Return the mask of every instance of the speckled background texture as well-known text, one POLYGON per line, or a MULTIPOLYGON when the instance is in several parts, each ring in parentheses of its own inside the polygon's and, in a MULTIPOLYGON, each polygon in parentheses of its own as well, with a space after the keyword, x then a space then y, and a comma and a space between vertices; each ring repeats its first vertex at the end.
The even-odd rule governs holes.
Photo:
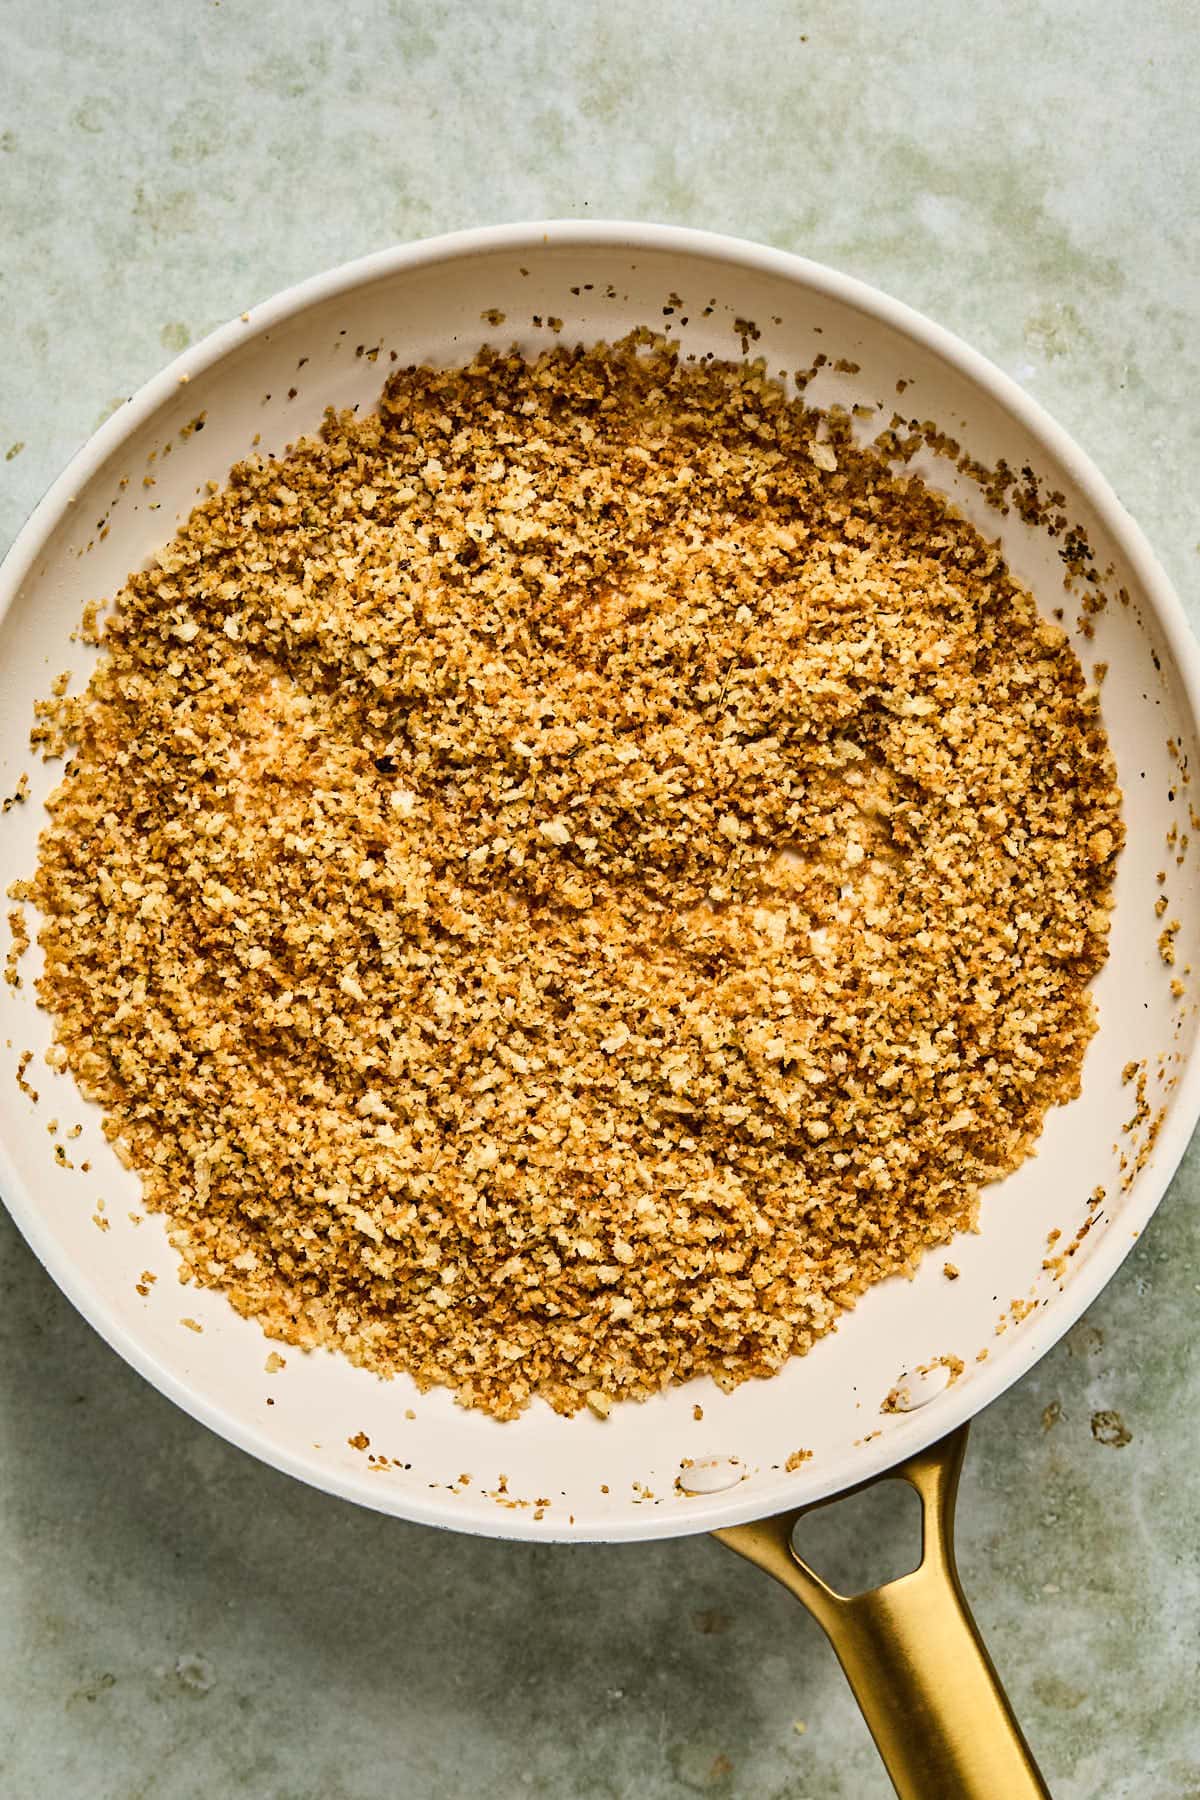
MULTIPOLYGON (((1200 396, 1197 138, 1200 38, 1186 0, 1096 4, 1018 0, 796 0, 453 3, 347 0, 336 9, 279 0, 112 0, 111 6, 4 0, 0 39, 0 548, 81 440, 155 369, 213 325, 297 278, 388 243, 462 225, 551 216, 650 218, 723 229, 800 251, 872 281, 956 329, 1024 383, 1095 456, 1147 531, 1198 624, 1200 396)), ((706 1539, 619 1549, 512 1546, 451 1537, 353 1510, 255 1464, 176 1411, 123 1365, 71 1311, 0 1213, 0 1792, 94 1800, 355 1800, 370 1795, 621 1800, 884 1800, 890 1789, 823 1637, 783 1591, 706 1539)), ((963 1579, 1057 1800, 1200 1800, 1200 1547, 1196 1522, 1200 1155, 1193 1151, 1150 1230, 1104 1298, 1047 1360, 976 1423, 959 1516, 963 1579), (1130 1440, 1119 1448, 1092 1433, 1097 1412, 1119 1412, 1130 1440)), ((909 1521, 876 1508, 864 1533, 890 1551, 911 1540, 909 1521)), ((826 1565, 836 1578, 851 1532, 826 1524, 826 1565)))

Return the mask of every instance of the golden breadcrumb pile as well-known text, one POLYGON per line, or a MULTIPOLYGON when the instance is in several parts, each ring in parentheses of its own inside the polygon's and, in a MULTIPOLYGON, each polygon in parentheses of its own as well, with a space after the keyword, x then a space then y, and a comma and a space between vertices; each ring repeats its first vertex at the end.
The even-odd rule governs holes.
POLYGON ((396 372, 374 416, 334 415, 283 459, 244 461, 119 595, 87 693, 45 704, 39 736, 72 752, 28 891, 43 913, 40 1000, 56 1017, 55 1059, 106 1109, 107 1131, 170 1223, 187 1271, 281 1339, 451 1387, 462 1402, 510 1417, 536 1393, 567 1413, 708 1372, 728 1386, 802 1353, 865 1288, 974 1222, 979 1188, 1028 1156, 1048 1107, 1074 1095, 1094 1018, 1087 984, 1104 961, 1121 801, 1097 706, 1067 642, 976 529, 832 418, 791 399, 756 365, 691 362, 643 332, 616 346, 478 357, 466 368, 396 372))

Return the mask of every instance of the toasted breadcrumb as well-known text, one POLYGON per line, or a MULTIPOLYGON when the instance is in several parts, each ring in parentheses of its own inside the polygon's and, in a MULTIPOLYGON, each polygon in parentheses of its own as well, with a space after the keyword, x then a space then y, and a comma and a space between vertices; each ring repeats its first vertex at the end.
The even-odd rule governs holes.
POLYGON ((11 944, 6 957, 4 971, 4 980, 8 985, 18 988, 22 985, 21 979, 16 966, 31 942, 23 913, 13 908, 8 914, 8 921, 11 937, 11 944))
POLYGON ((467 368, 397 370, 372 417, 333 413, 282 461, 246 460, 116 598, 87 693, 41 702, 34 736, 48 754, 70 751, 29 893, 42 913, 40 993, 65 1057, 198 1285, 217 1287, 280 1341, 337 1347, 352 1360, 510 1418, 536 1394, 568 1414, 707 1373, 727 1388, 805 1351, 868 1286, 974 1222, 979 1190, 1028 1156, 1049 1107, 1074 1096, 1095 1016, 1087 984, 1105 960, 1121 801, 1097 705, 1072 650, 980 533, 940 498, 748 364, 690 363, 641 332, 617 346, 479 355, 467 368))
POLYGON ((15 1073, 15 1079, 18 1089, 36 1104, 39 1098, 38 1091, 26 1080, 26 1071, 33 1060, 33 1051, 26 1049, 20 1053, 15 1073))

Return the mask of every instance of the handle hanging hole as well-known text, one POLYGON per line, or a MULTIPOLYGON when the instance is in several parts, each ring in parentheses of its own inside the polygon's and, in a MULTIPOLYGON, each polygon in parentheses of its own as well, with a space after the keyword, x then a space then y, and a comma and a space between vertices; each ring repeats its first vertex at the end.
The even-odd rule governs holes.
POLYGON ((807 1565, 840 1597, 849 1599, 908 1574, 920 1566, 923 1553, 923 1514, 919 1495, 906 1480, 895 1478, 880 1481, 863 1491, 812 1509, 797 1520, 792 1535, 792 1545, 807 1565))

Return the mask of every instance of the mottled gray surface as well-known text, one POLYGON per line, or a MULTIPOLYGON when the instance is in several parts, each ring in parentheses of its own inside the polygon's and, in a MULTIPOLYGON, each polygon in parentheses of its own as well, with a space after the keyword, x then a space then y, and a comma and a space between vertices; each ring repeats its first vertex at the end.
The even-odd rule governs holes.
MULTIPOLYGON (((487 5, 361 0, 326 8, 279 0, 6 1, 0 18, 0 543, 95 424, 175 350, 292 279, 392 241, 465 224, 554 215, 647 217, 722 228, 796 249, 865 277, 952 325, 1029 385, 1111 474, 1200 620, 1195 489, 1200 413, 1195 106, 1200 50, 1187 0, 1121 4, 860 0, 487 5)), ((785 1594, 707 1540, 619 1549, 542 1549, 454 1539, 352 1510, 255 1465, 173 1410, 118 1362, 59 1297, 4 1219, 0 1227, 0 1787, 5 1795, 154 1800, 250 1795, 279 1800, 354 1800, 375 1794, 668 1800, 696 1793, 767 1800, 881 1800, 890 1791, 823 1639, 785 1594)), ((1200 1800, 1196 1434, 1199 1157, 1194 1152, 1150 1232, 1089 1319, 975 1427, 960 1529, 963 1576, 1058 1800, 1200 1800), (1089 1422, 1103 1408, 1121 1412, 1132 1441, 1119 1449, 1095 1440, 1089 1422)))

